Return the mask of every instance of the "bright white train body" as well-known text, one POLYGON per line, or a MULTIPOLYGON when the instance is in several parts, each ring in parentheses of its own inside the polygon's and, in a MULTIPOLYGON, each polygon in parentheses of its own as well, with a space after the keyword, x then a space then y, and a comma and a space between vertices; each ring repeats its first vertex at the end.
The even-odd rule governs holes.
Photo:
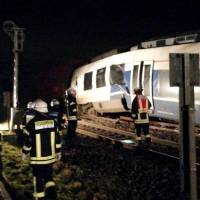
MULTIPOLYGON (((91 63, 80 67, 74 71, 71 83, 71 87, 77 88, 77 101, 79 105, 85 105, 90 103, 98 113, 114 113, 127 112, 124 108, 121 101, 123 95, 126 99, 128 107, 131 109, 131 103, 134 97, 134 88, 142 86, 144 95, 147 95, 152 104, 154 111, 152 115, 156 117, 175 120, 178 120, 179 116, 179 100, 178 95, 179 91, 178 87, 170 87, 169 80, 169 53, 200 53, 200 42, 195 42, 197 34, 192 35, 186 36, 177 37, 161 40, 165 42, 165 46, 152 48, 146 48, 149 46, 153 46, 159 43, 160 40, 141 43, 142 48, 135 48, 130 51, 113 55, 91 63), (175 41, 177 45, 173 45, 175 41)), ((200 88, 195 86, 195 98, 196 122, 200 125, 200 88)))

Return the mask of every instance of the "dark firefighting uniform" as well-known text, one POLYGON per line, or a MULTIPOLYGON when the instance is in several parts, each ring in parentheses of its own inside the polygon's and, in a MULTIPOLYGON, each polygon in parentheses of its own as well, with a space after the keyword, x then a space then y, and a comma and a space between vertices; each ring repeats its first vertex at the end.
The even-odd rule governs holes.
POLYGON ((21 146, 23 146, 24 142, 24 134, 26 126, 31 119, 34 118, 35 115, 37 111, 34 110, 29 108, 29 109, 26 110, 22 118, 22 124, 20 126, 21 132, 18 136, 18 144, 21 146))
POLYGON ((77 105, 76 98, 69 94, 66 98, 65 101, 66 108, 65 115, 66 113, 66 118, 68 122, 67 139, 71 139, 76 136, 77 120, 77 105))
POLYGON ((58 128, 56 122, 50 117, 45 114, 37 112, 35 116, 26 126, 26 133, 25 142, 22 151, 25 154, 30 154, 30 164, 32 167, 33 176, 34 190, 33 196, 37 199, 44 199, 45 196, 55 200, 56 198, 55 188, 55 184, 52 177, 52 166, 55 161, 56 163, 56 154, 60 152, 61 146, 60 140, 60 136, 58 132, 58 128))
POLYGON ((147 142, 149 142, 151 141, 151 137, 149 133, 149 116, 148 112, 151 106, 151 104, 147 97, 141 94, 140 95, 136 95, 132 103, 132 116, 134 120, 136 130, 137 140, 140 144, 141 142, 141 136, 142 130, 144 134, 147 142))
POLYGON ((36 111, 33 109, 29 108, 29 110, 28 108, 24 114, 24 116, 23 123, 25 127, 27 123, 28 124, 29 121, 34 118, 35 115, 37 111, 36 111))
POLYGON ((23 119, 24 113, 23 109, 18 109, 14 117, 14 118, 13 122, 14 126, 13 128, 15 133, 16 133, 17 138, 17 142, 19 146, 22 146, 23 144, 23 119))
POLYGON ((60 135, 61 135, 62 130, 64 125, 64 121, 65 122, 63 118, 63 113, 60 107, 61 106, 53 106, 55 107, 51 107, 49 112, 49 116, 55 120, 57 122, 60 135))

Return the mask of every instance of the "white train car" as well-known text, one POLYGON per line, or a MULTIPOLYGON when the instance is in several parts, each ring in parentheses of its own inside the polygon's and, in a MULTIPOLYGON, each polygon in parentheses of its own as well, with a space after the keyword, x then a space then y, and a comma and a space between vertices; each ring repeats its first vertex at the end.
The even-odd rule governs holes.
MULTIPOLYGON (((134 49, 128 52, 113 55, 80 67, 74 71, 71 83, 71 87, 75 87, 77 90, 77 100, 78 104, 83 105, 91 104, 95 110, 100 113, 114 113, 127 112, 122 104, 121 100, 123 96, 126 98, 128 108, 131 109, 131 103, 134 97, 134 88, 139 87, 144 88, 143 92, 150 100, 153 106, 154 111, 153 115, 157 117, 168 119, 177 120, 179 116, 179 109, 178 105, 179 101, 178 96, 178 87, 170 87, 169 80, 169 53, 193 53, 200 54, 200 42, 196 42, 192 40, 192 36, 198 36, 196 35, 184 36, 184 38, 188 40, 181 41, 179 37, 167 39, 165 41, 166 46, 152 48, 148 48, 148 45, 154 47, 155 43, 157 42, 153 41, 140 44, 146 46, 141 49, 134 49), (171 44, 175 42, 180 44, 171 44)), ((196 119, 197 123, 200 124, 200 89, 195 86, 195 97, 196 119)))

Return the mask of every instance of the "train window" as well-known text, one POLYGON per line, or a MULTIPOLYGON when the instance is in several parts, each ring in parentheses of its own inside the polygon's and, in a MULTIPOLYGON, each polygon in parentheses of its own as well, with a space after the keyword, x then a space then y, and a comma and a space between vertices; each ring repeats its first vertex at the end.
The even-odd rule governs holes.
POLYGON ((105 76, 106 68, 105 67, 97 70, 96 79, 96 86, 97 88, 104 87, 106 84, 105 80, 105 76))
POLYGON ((139 66, 138 65, 134 65, 133 72, 133 88, 132 86, 133 90, 137 87, 137 84, 138 72, 139 66))
POLYGON ((145 94, 146 96, 150 96, 150 73, 151 65, 145 65, 144 71, 145 69, 144 74, 144 88, 145 94))
POLYGON ((84 90, 88 90, 92 89, 92 72, 89 72, 85 74, 84 77, 84 90))
POLYGON ((166 40, 158 40, 157 42, 156 40, 156 45, 157 47, 161 47, 166 45, 166 40))
POLYGON ((116 84, 120 84, 123 85, 124 83, 123 67, 124 66, 118 65, 111 65, 110 68, 110 84, 112 85, 116 84))

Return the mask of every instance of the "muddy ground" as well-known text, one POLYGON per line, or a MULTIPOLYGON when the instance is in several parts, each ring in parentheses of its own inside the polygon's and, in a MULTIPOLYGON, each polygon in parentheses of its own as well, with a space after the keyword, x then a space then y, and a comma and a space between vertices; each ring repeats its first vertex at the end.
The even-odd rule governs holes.
MULTIPOLYGON (((132 151, 126 150, 119 146, 110 144, 105 142, 79 136, 72 141, 68 141, 63 147, 62 154, 62 160, 58 162, 54 165, 54 177, 57 187, 58 200, 158 200, 175 200, 184 199, 180 194, 179 165, 176 163, 166 161, 163 159, 156 159, 139 152, 139 150, 132 151)), ((21 200, 32 200, 32 191, 33 191, 31 170, 29 166, 28 162, 22 162, 21 157, 21 148, 15 146, 14 143, 15 139, 1 141, 1 161, 3 168, 2 172, 4 176, 9 183, 9 189, 14 199, 21 200)))

